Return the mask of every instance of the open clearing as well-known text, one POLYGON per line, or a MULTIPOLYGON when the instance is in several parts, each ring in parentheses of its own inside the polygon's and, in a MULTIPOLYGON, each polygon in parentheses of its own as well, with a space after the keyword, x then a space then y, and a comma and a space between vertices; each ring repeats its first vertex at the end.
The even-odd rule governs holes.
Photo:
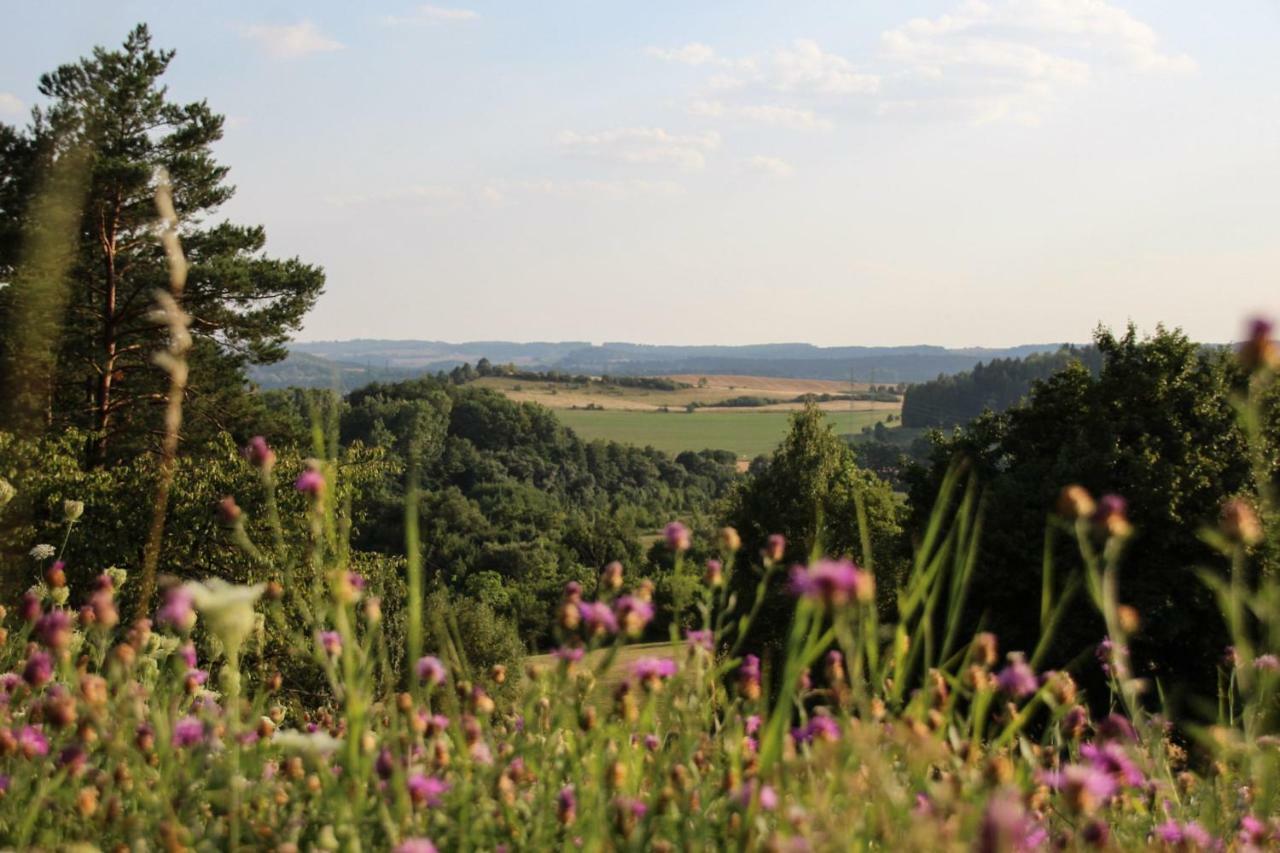
MULTIPOLYGON (((790 421, 790 412, 739 410, 699 411, 695 413, 626 411, 558 410, 557 417, 586 440, 603 439, 640 446, 650 446, 674 455, 687 450, 719 449, 732 451, 741 458, 750 458, 773 451, 788 432, 790 421)), ((850 411, 828 412, 827 416, 837 433, 854 433, 883 419, 889 413, 884 411, 850 411)))
MULTIPOLYGON (((680 375, 664 377, 693 386, 669 391, 588 383, 551 382, 539 380, 523 380, 506 377, 486 377, 475 380, 476 385, 496 390, 517 402, 535 402, 556 410, 580 409, 590 406, 617 411, 655 412, 665 408, 682 410, 691 403, 710 408, 737 397, 758 397, 780 402, 752 409, 735 408, 735 411, 792 411, 802 407, 804 403, 792 401, 805 394, 839 395, 867 391, 868 385, 833 381, 744 376, 713 376, 680 375), (698 383, 705 380, 705 385, 699 388, 698 383)), ((901 403, 845 400, 821 404, 824 409, 840 411, 860 410, 897 411, 901 403)))

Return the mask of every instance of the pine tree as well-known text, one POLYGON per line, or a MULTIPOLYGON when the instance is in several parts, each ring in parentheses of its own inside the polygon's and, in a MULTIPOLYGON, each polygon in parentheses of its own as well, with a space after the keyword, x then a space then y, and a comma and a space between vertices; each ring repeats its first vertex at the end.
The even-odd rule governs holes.
POLYGON ((23 354, 13 349, 32 288, 66 287, 65 301, 45 419, 53 427, 76 426, 89 431, 88 461, 95 464, 146 447, 163 405, 166 377, 151 361, 167 333, 150 318, 154 292, 167 284, 167 267, 156 237, 155 187, 158 170, 166 169, 173 184, 183 246, 191 264, 182 307, 192 316, 193 349, 187 420, 193 430, 211 421, 221 428, 243 402, 244 366, 283 359, 287 339, 323 290, 323 270, 295 259, 266 258, 264 228, 212 221, 219 207, 233 196, 227 168, 216 161, 211 148, 222 136, 224 120, 203 101, 175 104, 161 81, 175 52, 154 49, 145 24, 131 31, 120 50, 95 48, 91 56, 40 77, 39 91, 51 102, 35 111, 26 132, 0 127, 0 236, 0 276, 11 280, 0 306, 6 352, 4 376, 6 399, 21 375, 23 354), (65 283, 22 276, 17 234, 29 239, 39 199, 33 188, 64 159, 80 154, 87 157, 83 210, 65 283))

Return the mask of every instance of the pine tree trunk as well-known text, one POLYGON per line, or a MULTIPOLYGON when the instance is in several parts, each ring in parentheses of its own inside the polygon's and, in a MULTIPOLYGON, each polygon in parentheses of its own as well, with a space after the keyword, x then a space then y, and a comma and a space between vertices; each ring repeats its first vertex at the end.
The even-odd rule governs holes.
POLYGON ((103 226, 101 237, 105 255, 106 276, 102 309, 102 339, 103 357, 94 396, 93 434, 89 456, 90 465, 99 466, 105 464, 108 447, 108 430, 111 417, 111 398, 117 346, 116 333, 116 311, 118 287, 118 277, 116 267, 116 227, 119 215, 120 201, 118 195, 110 226, 103 226))

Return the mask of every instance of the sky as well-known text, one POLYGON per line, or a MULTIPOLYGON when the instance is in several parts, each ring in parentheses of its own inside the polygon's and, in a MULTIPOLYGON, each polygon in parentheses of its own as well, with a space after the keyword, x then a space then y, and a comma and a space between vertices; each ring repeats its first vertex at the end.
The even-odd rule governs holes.
POLYGON ((463 2, 92 2, 4 0, 0 48, 0 120, 20 124, 39 101, 37 76, 102 45, 117 46, 137 21, 150 24, 157 45, 178 51, 166 79, 175 100, 205 99, 228 119, 217 153, 239 191, 222 212, 232 220, 266 225, 269 253, 321 264, 329 283, 298 339, 572 340, 694 344, 805 341, 823 345, 1003 345, 1087 339, 1095 325, 1176 326, 1205 342, 1235 340, 1250 314, 1280 312, 1280 0, 868 0, 825 3, 785 0, 463 2))

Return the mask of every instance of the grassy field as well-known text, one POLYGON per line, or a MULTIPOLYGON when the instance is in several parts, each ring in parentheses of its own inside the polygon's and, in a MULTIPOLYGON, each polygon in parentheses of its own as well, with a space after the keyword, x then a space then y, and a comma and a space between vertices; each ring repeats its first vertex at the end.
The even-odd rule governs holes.
MULTIPOLYGON (((668 377, 691 386, 670 391, 607 385, 596 383, 569 383, 514 379, 506 377, 487 377, 475 380, 475 385, 493 389, 518 402, 535 402, 553 409, 583 408, 590 405, 613 411, 658 411, 664 407, 683 410, 690 402, 710 409, 731 398, 749 396, 781 401, 759 409, 765 411, 786 411, 801 408, 802 403, 790 402, 805 394, 824 394, 837 395, 867 390, 868 385, 834 381, 744 376, 707 376, 680 375, 668 377)), ((896 402, 856 401, 851 405, 858 410, 899 412, 902 404, 896 402)), ((848 412, 851 406, 850 401, 832 401, 821 405, 825 409, 848 412)))
MULTIPOLYGON (((693 414, 621 411, 557 410, 558 417, 585 439, 604 439, 641 446, 650 446, 674 454, 687 450, 728 449, 744 459, 772 451, 784 437, 789 427, 790 414, 786 412, 722 411, 700 411, 693 414)), ((838 433, 854 433, 885 418, 887 411, 828 412, 828 417, 838 433)))

